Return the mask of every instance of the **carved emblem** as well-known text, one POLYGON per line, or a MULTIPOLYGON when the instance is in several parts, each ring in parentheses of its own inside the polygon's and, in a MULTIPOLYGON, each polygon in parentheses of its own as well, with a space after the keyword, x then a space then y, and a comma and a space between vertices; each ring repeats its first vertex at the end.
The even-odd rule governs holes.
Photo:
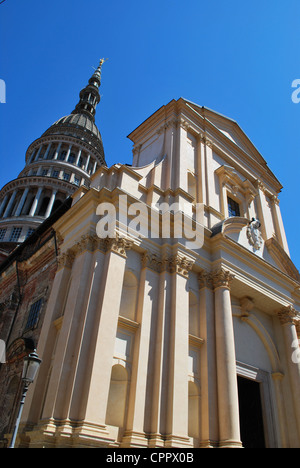
POLYGON ((252 245, 255 250, 260 250, 260 249, 262 245, 263 241, 260 230, 261 224, 258 219, 252 218, 252 219, 248 226, 247 231, 247 235, 250 245, 252 245))

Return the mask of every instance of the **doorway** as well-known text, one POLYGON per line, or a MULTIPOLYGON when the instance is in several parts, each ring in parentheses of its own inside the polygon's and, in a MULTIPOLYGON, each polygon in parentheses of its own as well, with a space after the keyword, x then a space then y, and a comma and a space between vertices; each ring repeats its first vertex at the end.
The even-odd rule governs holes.
POLYGON ((239 407, 240 420, 241 440, 244 448, 266 448, 262 408, 260 386, 259 382, 238 376, 238 385, 239 407))

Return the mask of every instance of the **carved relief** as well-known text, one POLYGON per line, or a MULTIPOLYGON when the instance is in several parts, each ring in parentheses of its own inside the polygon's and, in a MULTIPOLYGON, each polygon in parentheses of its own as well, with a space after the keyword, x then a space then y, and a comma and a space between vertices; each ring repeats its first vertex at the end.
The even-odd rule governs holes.
POLYGON ((126 251, 132 248, 133 242, 133 241, 127 239, 122 237, 117 236, 114 238, 107 238, 103 239, 102 243, 104 247, 104 251, 107 252, 112 251, 126 258, 126 251))
POLYGON ((177 273, 187 278, 190 270, 192 269, 193 263, 193 262, 189 260, 185 257, 182 257, 177 254, 170 257, 165 257, 163 261, 164 261, 165 266, 166 270, 170 273, 177 273))
POLYGON ((58 270, 59 270, 65 267, 71 269, 74 261, 76 257, 76 254, 71 249, 66 252, 62 254, 57 258, 58 266, 58 270))
POLYGON ((261 247, 263 242, 262 236, 260 230, 261 224, 258 219, 252 218, 252 219, 248 226, 247 231, 247 235, 250 245, 252 245, 255 250, 260 250, 261 247))
POLYGON ((297 320, 297 313, 295 309, 290 305, 288 306, 283 308, 278 312, 278 316, 281 324, 283 325, 288 323, 295 324, 296 326, 297 320))
POLYGON ((198 277, 198 281, 199 289, 207 288, 209 289, 213 289, 213 279, 211 274, 207 272, 201 272, 198 277))
POLYGON ((230 288, 230 285, 234 278, 234 275, 229 272, 228 270, 224 270, 222 267, 211 274, 214 288, 223 287, 230 288))
POLYGON ((148 268, 152 270, 160 273, 163 269, 163 262, 161 258, 155 254, 153 254, 148 252, 143 254, 141 258, 142 268, 148 268))

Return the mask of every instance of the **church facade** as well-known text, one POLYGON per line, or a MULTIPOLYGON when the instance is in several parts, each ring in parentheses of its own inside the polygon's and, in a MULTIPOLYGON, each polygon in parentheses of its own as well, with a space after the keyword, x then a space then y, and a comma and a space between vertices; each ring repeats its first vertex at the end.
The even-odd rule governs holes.
MULTIPOLYGON (((25 337, 34 339, 42 364, 35 382, 30 386, 23 413, 18 439, 19 447, 201 448, 208 447, 290 448, 300 446, 300 276, 290 257, 278 199, 282 186, 258 151, 236 122, 211 110, 181 98, 161 107, 128 136, 133 144, 133 164, 106 166, 103 152, 82 143, 87 151, 83 169, 88 175, 88 184, 71 185, 70 206, 48 221, 55 240, 56 249, 45 243, 26 257, 27 278, 50 267, 51 282, 43 303, 42 318, 25 337), (43 260, 48 253, 52 262, 43 260)), ((66 134, 64 125, 68 122, 75 133, 74 119, 91 119, 89 101, 95 106, 100 78, 82 95, 76 113, 59 120, 55 133, 47 131, 44 135, 50 149, 69 142, 69 157, 79 137, 66 134)), ((15 224, 26 204, 24 194, 17 192, 18 203, 4 201, 9 189, 11 198, 15 192, 9 183, 8 188, 2 191, 3 225, 11 219, 15 224)), ((24 319, 19 321, 7 349, 9 357, 14 355, 17 343, 25 336, 22 327, 38 297, 33 295, 23 308, 24 319)), ((20 376, 22 360, 9 359, 2 367, 2 402, 13 377, 20 376), (14 374, 10 368, 11 361, 15 367, 14 374)), ((4 290, 5 280, 17 261, 10 254, 1 267, 0 292, 4 290)), ((44 206, 49 216, 54 196, 45 203, 33 203, 29 212, 44 206)), ((39 164, 40 141, 28 161, 28 166, 39 164)), ((13 414, 8 402, 4 411, 13 414)), ((28 179, 30 194, 33 179, 28 179)), ((5 436, 8 440, 11 423, 5 436)))

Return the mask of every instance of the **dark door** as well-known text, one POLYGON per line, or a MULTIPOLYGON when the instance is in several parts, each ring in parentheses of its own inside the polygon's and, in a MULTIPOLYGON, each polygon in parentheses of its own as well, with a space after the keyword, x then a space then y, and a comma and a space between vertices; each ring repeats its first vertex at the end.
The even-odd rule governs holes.
POLYGON ((238 376, 238 384, 239 406, 240 419, 241 439, 244 448, 266 448, 265 442, 263 420, 260 387, 260 383, 238 376))

